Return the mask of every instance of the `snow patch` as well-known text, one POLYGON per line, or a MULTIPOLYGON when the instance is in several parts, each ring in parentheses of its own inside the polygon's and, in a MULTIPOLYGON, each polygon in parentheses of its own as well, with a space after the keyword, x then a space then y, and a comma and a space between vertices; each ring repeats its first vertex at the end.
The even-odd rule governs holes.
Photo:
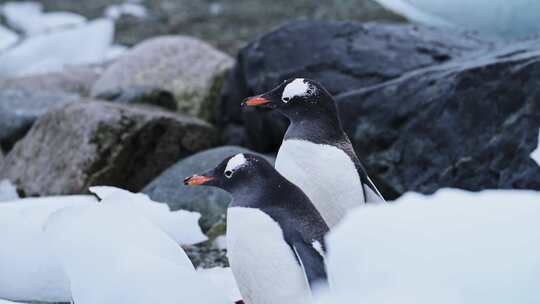
POLYGON ((215 285, 226 291, 229 299, 233 303, 243 300, 240 293, 235 279, 231 268, 214 267, 214 268, 205 269, 201 268, 197 269, 197 272, 211 281, 215 285))
POLYGON ((10 201, 17 200, 20 198, 17 192, 16 188, 9 180, 5 179, 4 180, 0 180, 0 202, 10 201))
POLYGON ((443 189, 430 196, 408 193, 392 204, 369 205, 352 211, 344 220, 327 238, 328 251, 327 264, 332 290, 323 297, 320 303, 444 303, 458 303, 467 304, 486 303, 497 304, 510 303, 518 299, 520 303, 540 303, 540 297, 536 283, 540 277, 540 221, 540 192, 497 190, 475 193, 452 189, 443 189))
POLYGON ((16 43, 18 39, 18 35, 14 32, 1 25, 0 26, 0 52, 2 52, 2 50, 6 49, 12 46, 16 43))

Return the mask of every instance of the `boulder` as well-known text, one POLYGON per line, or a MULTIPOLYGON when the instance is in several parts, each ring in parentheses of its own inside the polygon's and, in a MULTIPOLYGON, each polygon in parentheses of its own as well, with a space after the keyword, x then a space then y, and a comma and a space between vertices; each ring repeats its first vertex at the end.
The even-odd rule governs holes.
POLYGON ((333 95, 395 79, 408 72, 416 69, 446 62, 477 50, 491 47, 492 43, 463 32, 451 32, 446 30, 410 25, 324 21, 295 21, 262 36, 250 43, 240 51, 235 67, 229 76, 222 92, 220 123, 224 125, 232 123, 244 124, 249 136, 250 146, 260 151, 275 151, 280 143, 287 124, 286 120, 277 114, 261 113, 252 109, 242 112, 238 104, 246 97, 267 91, 286 79, 296 77, 311 78, 320 81, 333 95))
POLYGON ((96 96, 96 98, 124 104, 132 104, 136 105, 147 104, 161 107, 168 110, 175 111, 177 110, 177 104, 174 96, 170 92, 156 87, 142 86, 129 87, 120 89, 120 88, 110 91, 106 91, 96 96))
MULTIPOLYGON (((183 209, 187 210, 200 212, 202 216, 200 223, 205 232, 225 216, 227 207, 230 201, 230 195, 223 190, 211 187, 189 187, 182 185, 182 180, 186 177, 211 169, 218 165, 222 160, 229 156, 239 153, 254 153, 246 149, 233 146, 225 146, 198 153, 187 158, 181 160, 161 174, 144 188, 143 192, 149 195, 152 200, 168 203, 171 210, 183 209)), ((270 161, 273 162, 273 158, 266 158, 270 161)))
POLYGON ((0 146, 2 150, 7 151, 19 140, 23 137, 37 119, 49 111, 53 109, 65 107, 67 104, 78 103, 82 100, 78 95, 63 93, 60 92, 56 93, 43 92, 38 90, 20 89, 6 89, 2 88, 0 91, 0 146))
POLYGON ((104 69, 104 64, 100 65, 83 66, 71 67, 66 67, 63 71, 38 74, 13 78, 0 79, 0 87, 3 91, 7 89, 26 90, 34 92, 47 92, 56 94, 65 93, 75 94, 83 96, 88 96, 92 86, 104 69))
POLYGON ((412 191, 431 193, 442 187, 454 187, 472 190, 480 190, 488 188, 515 188, 540 190, 540 168, 529 156, 538 144, 538 130, 540 126, 540 88, 537 81, 540 76, 540 40, 532 40, 514 44, 510 46, 411 73, 393 81, 341 95, 337 99, 343 123, 355 146, 371 170, 383 178, 399 192, 412 191))
POLYGON ((198 39, 180 36, 163 36, 144 41, 127 52, 107 69, 94 85, 92 89, 92 96, 98 96, 106 92, 124 89, 135 86, 147 86, 160 88, 173 93, 178 105, 179 112, 208 120, 213 118, 216 112, 218 95, 227 72, 233 63, 232 58, 198 39))
POLYGON ((0 171, 0 179, 7 178, 11 180, 28 196, 35 196, 85 193, 90 185, 108 185, 121 187, 134 192, 138 191, 162 171, 180 159, 199 151, 215 146, 218 140, 217 132, 208 124, 200 120, 152 108, 131 107, 104 102, 93 101, 75 104, 51 112, 39 119, 24 139, 17 143, 7 156, 0 171))

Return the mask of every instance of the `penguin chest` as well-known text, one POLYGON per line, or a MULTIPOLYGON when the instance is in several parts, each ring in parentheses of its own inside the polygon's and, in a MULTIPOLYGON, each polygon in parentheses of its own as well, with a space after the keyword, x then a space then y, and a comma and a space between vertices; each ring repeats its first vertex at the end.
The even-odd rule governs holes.
POLYGON ((277 170, 290 181, 302 189, 312 202, 330 227, 335 226, 345 215, 351 209, 364 203, 364 197, 362 185, 359 175, 353 162, 345 152, 335 146, 294 139, 283 141, 277 156, 275 166, 277 170))
POLYGON ((227 238, 228 256, 231 267, 237 281, 239 289, 246 304, 274 304, 283 303, 306 304, 311 302, 311 293, 304 273, 293 252, 284 239, 282 229, 271 217, 259 209, 238 207, 229 207, 227 217, 227 238))

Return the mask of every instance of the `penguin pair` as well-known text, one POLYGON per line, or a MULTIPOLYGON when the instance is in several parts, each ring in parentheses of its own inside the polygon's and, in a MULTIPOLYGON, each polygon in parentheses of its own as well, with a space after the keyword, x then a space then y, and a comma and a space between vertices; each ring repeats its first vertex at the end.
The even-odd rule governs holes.
POLYGON ((277 110, 287 117, 291 122, 277 156, 275 170, 266 160, 251 154, 237 154, 226 159, 216 168, 208 172, 187 178, 184 183, 191 186, 204 185, 219 187, 231 193, 233 198, 228 211, 227 237, 230 263, 245 302, 249 304, 270 303, 312 303, 310 289, 315 285, 326 282, 324 235, 342 219, 349 210, 367 202, 384 200, 367 175, 353 149, 351 143, 342 128, 335 102, 331 96, 320 84, 308 79, 293 79, 285 82, 268 92, 245 100, 242 106, 261 107, 277 110))

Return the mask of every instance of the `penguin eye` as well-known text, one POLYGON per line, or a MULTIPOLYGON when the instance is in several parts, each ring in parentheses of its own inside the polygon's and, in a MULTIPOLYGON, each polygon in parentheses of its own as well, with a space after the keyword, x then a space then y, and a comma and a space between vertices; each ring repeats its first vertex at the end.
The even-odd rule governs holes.
POLYGON ((231 170, 226 170, 224 173, 225 177, 230 178, 232 177, 233 173, 231 170))
POLYGON ((290 101, 290 97, 283 97, 283 99, 282 97, 283 101, 287 102, 290 101))

